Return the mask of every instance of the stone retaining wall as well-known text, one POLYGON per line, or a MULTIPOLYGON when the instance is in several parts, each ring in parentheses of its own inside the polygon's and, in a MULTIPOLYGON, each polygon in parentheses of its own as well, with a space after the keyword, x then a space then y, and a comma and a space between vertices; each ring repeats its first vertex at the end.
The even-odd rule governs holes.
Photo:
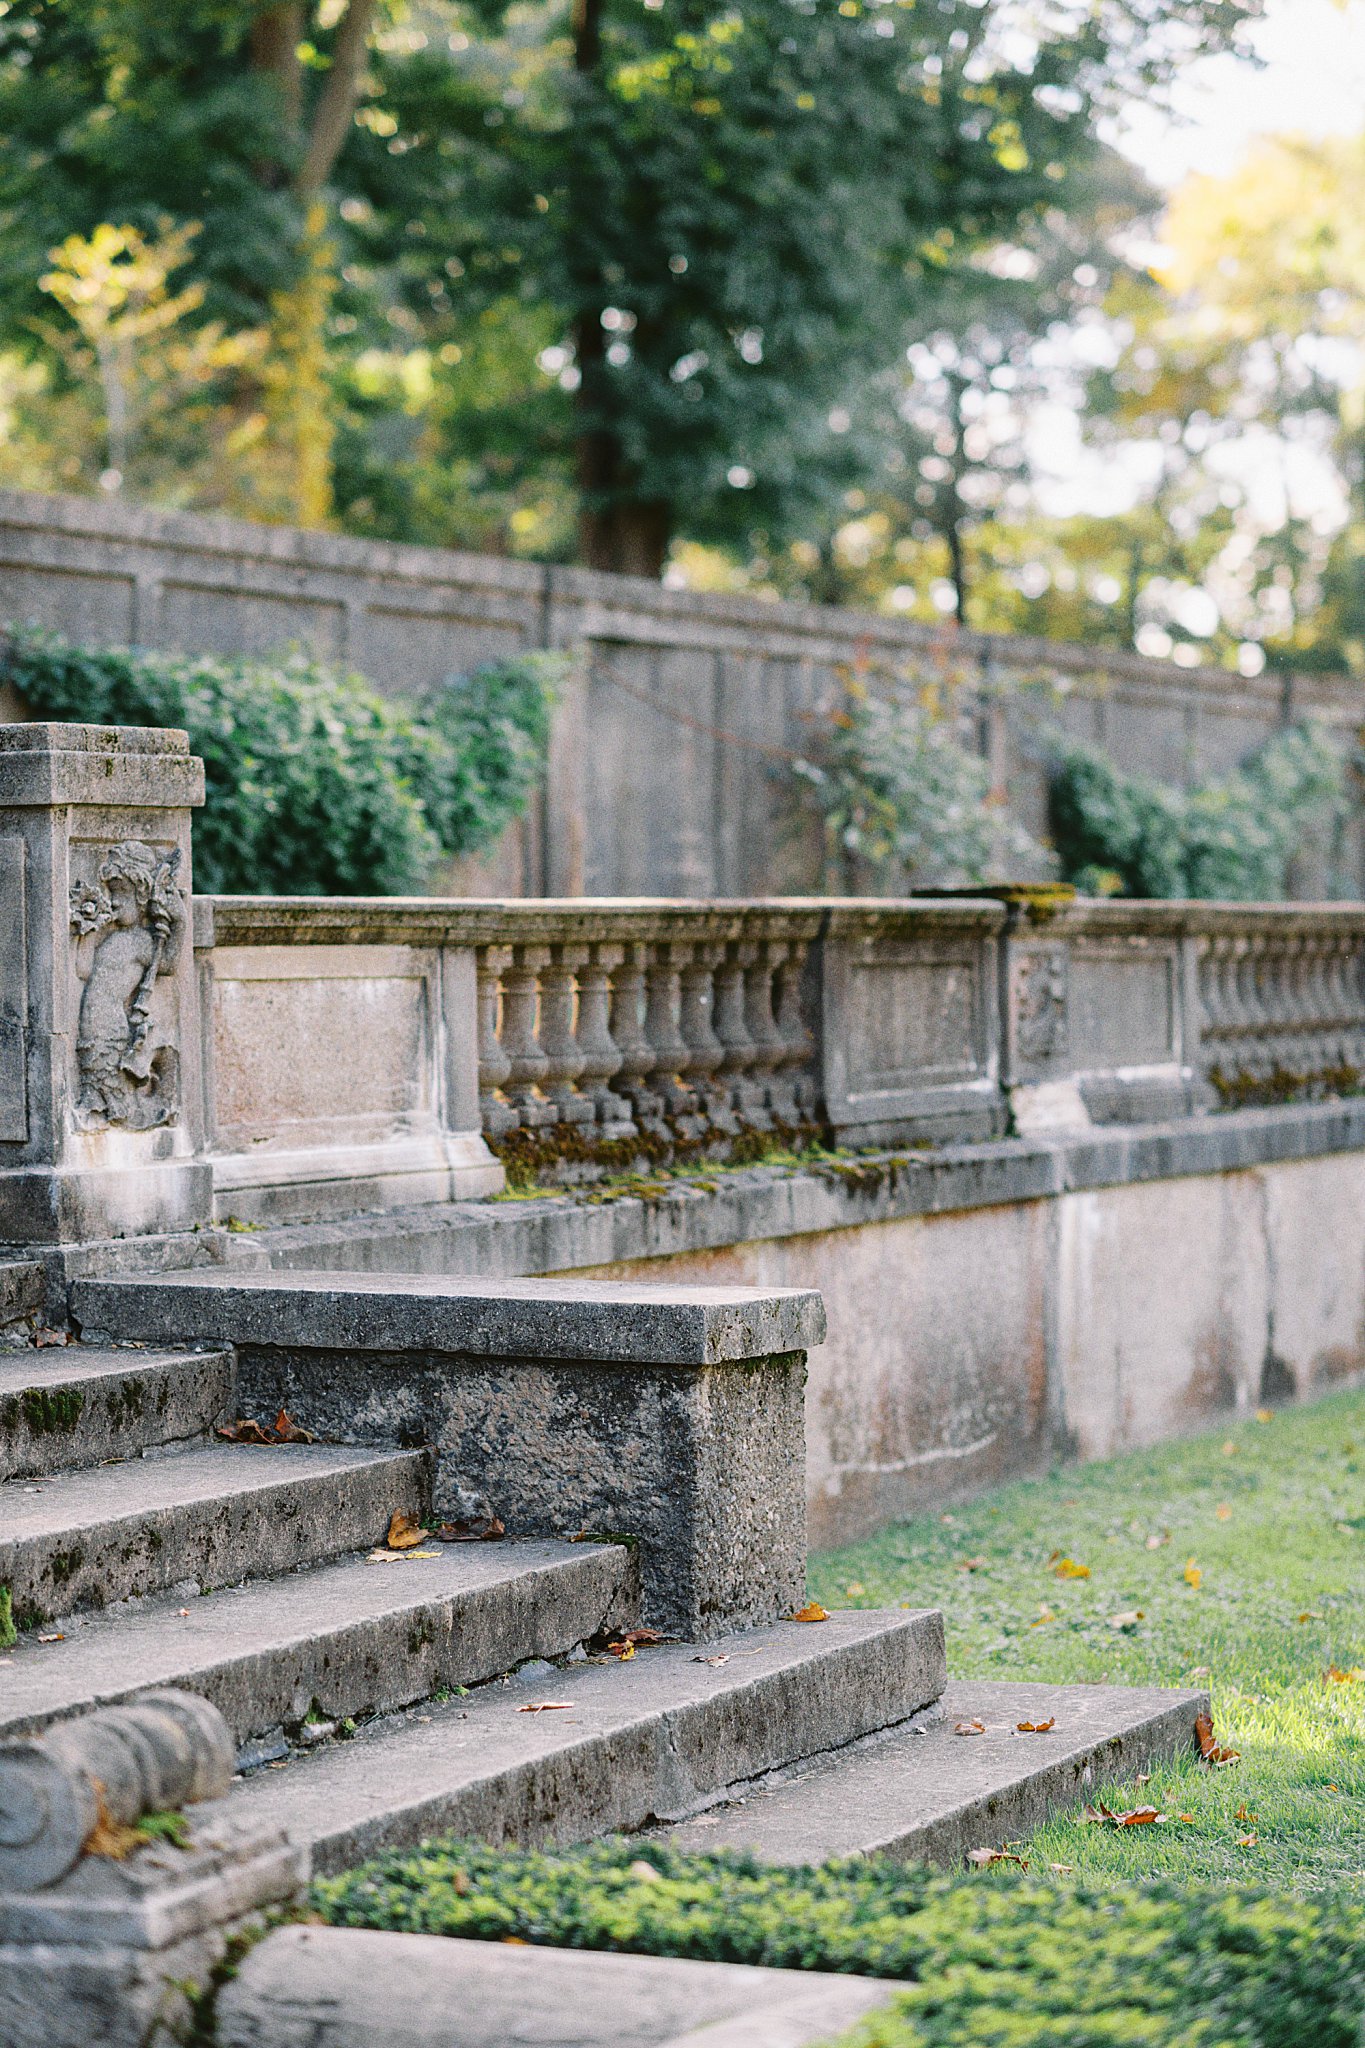
MULTIPOLYGON (((168 512, 101 500, 0 491, 0 620, 39 618, 78 640, 264 653, 295 642, 359 669, 384 690, 413 691, 497 655, 538 646, 581 648, 584 658, 555 722, 549 777, 541 799, 487 860, 444 875, 437 885, 461 894, 722 896, 804 892, 822 887, 823 838, 812 816, 793 806, 792 759, 811 751, 813 730, 854 669, 893 669, 957 697, 1015 814, 1037 832, 1046 824, 1039 735, 1050 727, 1105 747, 1123 767, 1177 783, 1229 769, 1289 715, 1311 710, 1352 733, 1359 719, 1359 685, 1340 677, 1245 679, 1220 669, 1186 669, 1118 651, 931 629, 839 609, 667 590, 639 579, 168 512)), ((1365 844, 1356 823, 1339 846, 1311 849, 1297 864, 1291 893, 1303 898, 1363 893, 1365 844)))

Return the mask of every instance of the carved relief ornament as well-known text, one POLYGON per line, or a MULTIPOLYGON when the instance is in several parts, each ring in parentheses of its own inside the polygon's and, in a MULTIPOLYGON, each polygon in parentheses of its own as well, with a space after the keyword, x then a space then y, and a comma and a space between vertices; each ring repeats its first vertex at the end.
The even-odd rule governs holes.
POLYGON ((102 858, 94 881, 73 883, 70 893, 70 922, 75 937, 77 974, 83 984, 77 1025, 78 1121, 83 1128, 150 1129, 173 1121, 178 1110, 179 1052, 152 1016, 157 980, 175 970, 187 925, 186 895, 175 885, 181 855, 130 839, 110 847, 102 858))

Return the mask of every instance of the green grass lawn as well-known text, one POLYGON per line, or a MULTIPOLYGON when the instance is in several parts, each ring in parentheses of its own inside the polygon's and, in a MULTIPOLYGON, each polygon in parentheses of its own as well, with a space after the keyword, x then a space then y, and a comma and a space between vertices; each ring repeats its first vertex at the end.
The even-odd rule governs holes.
POLYGON ((1274 1888, 1365 1893, 1365 1394, 1352 1393, 1216 1431, 1210 1435, 1000 1489, 979 1501, 895 1527, 862 1544, 812 1559, 811 1591, 826 1606, 938 1605, 946 1614, 950 1673, 961 1676, 1209 1687, 1219 1740, 1241 1751, 1241 1764, 1213 1772, 1191 1758, 1105 1796, 1112 1805, 1154 1804, 1173 1817, 1167 1825, 1115 1830, 1060 1817, 1018 1847, 1036 1873, 1060 1864, 1091 1880, 1170 1876, 1191 1884, 1234 1882, 1274 1888), (1063 1559, 1088 1569, 1086 1577, 1057 1575, 1063 1559))

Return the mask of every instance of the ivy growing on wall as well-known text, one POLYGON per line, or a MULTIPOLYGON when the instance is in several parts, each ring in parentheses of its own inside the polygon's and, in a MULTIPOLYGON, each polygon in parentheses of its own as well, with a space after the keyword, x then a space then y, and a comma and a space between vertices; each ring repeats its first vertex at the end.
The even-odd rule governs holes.
POLYGON ((205 765, 206 803, 194 822, 195 881, 204 893, 391 894, 420 889, 438 861, 487 846, 523 808, 544 765, 552 702, 566 664, 562 655, 524 653, 444 681, 417 701, 381 697, 364 681, 297 651, 281 658, 227 657, 79 647, 40 627, 11 628, 1 672, 36 716, 91 724, 182 728, 205 765))
POLYGON ((1235 773, 1185 790, 1119 770, 1105 754, 1077 742, 1059 746, 1051 783, 1051 823, 1064 877, 1089 893, 1148 898, 1274 900, 1286 895, 1288 865, 1310 831, 1336 822, 1347 810, 1346 761, 1320 726, 1301 722, 1274 735, 1235 773))

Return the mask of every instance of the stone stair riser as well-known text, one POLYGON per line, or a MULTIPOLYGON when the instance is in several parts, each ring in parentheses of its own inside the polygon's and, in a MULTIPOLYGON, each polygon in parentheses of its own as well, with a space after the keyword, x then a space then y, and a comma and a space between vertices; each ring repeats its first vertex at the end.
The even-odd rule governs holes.
POLYGON ((0 1354, 0 1479, 37 1476, 87 1467, 202 1437, 226 1417, 232 1403, 234 1376, 232 1356, 226 1351, 144 1360, 136 1350, 101 1354, 97 1371, 77 1346, 68 1353, 26 1353, 15 1363, 0 1354))
MULTIPOLYGON (((69 1645, 84 1682, 64 1682, 66 1645, 42 1650, 49 1682, 43 1707, 36 1706, 33 1685, 25 1686, 14 1712, 0 1693, 0 1740, 36 1732, 53 1718, 119 1702, 148 1686, 179 1685, 202 1695, 221 1709, 238 1743, 302 1724, 312 1711, 336 1721, 398 1710, 447 1688, 477 1686, 532 1658, 564 1657, 605 1628, 632 1625, 637 1598, 630 1554, 618 1546, 582 1547, 564 1559, 461 1592, 419 1598, 421 1564, 369 1567, 402 1580, 411 1603, 349 1623, 339 1620, 328 1569, 213 1596, 194 1605, 176 1630, 156 1619, 144 1632, 128 1616, 80 1632, 69 1645), (255 1646, 242 1641, 244 1607, 257 1609, 283 1589, 317 1601, 313 1630, 279 1628, 277 1640, 255 1646), (107 1632, 94 1657, 82 1656, 100 1628, 107 1632), (127 1657, 117 1662, 119 1643, 127 1642, 127 1657)), ((11 1675, 22 1670, 23 1650, 11 1675)))
MULTIPOLYGON (((7 1541, 0 1525, 0 1584, 10 1588, 15 1618, 22 1625, 163 1591, 187 1580, 212 1588, 279 1573, 382 1541, 393 1511, 424 1513, 430 1487, 430 1459, 422 1452, 355 1464, 347 1469, 285 1478, 224 1497, 200 1499, 70 1527, 58 1532, 7 1541)), ((149 1475, 167 1467, 169 1461, 146 1461, 149 1475)), ((59 1482, 72 1490, 74 1511, 78 1477, 59 1482)), ((248 1462, 254 1453, 245 1447, 236 1455, 248 1462)))

